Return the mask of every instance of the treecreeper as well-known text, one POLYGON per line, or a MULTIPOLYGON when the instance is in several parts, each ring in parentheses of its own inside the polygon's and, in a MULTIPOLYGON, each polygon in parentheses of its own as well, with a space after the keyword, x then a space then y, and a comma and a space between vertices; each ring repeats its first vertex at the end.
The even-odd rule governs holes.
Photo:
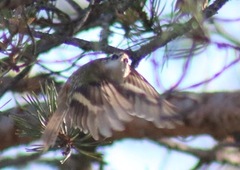
POLYGON ((173 128, 176 124, 180 123, 179 119, 164 119, 176 116, 176 114, 169 103, 159 95, 159 94, 149 82, 133 68, 129 64, 129 56, 122 52, 109 57, 95 60, 82 66, 71 75, 60 91, 57 100, 58 107, 48 122, 41 138, 43 145, 43 150, 48 150, 48 148, 54 145, 60 130, 60 128, 64 120, 68 120, 68 125, 79 129, 86 134, 90 133, 91 136, 96 140, 111 137, 114 131, 123 131, 125 128, 124 124, 131 121, 136 117, 152 122, 157 128, 173 128))

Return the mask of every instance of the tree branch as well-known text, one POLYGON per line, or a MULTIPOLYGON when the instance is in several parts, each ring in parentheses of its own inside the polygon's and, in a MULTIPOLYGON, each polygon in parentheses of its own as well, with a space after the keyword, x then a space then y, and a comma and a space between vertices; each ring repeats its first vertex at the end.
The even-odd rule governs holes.
POLYGON ((14 9, 22 5, 28 5, 35 2, 33 1, 35 0, 2 0, 0 3, 0 9, 14 9))
POLYGON ((23 155, 25 156, 20 156, 16 158, 12 159, 6 158, 8 159, 1 160, 0 167, 1 168, 7 167, 9 166, 13 166, 13 165, 17 167, 18 166, 25 165, 29 162, 34 160, 40 157, 41 155, 41 153, 34 153, 36 154, 26 155, 28 156, 23 155))
POLYGON ((201 163, 203 164, 207 164, 213 161, 216 161, 220 163, 228 163, 232 165, 240 165, 240 153, 238 147, 229 146, 226 144, 221 144, 221 143, 217 145, 211 149, 197 149, 189 146, 185 144, 168 139, 160 139, 158 142, 159 144, 171 149, 195 156, 200 159, 201 163))
POLYGON ((230 92, 208 93, 204 93, 200 94, 196 93, 187 93, 185 92, 172 94, 168 96, 168 101, 173 104, 184 122, 184 125, 176 125, 176 127, 172 129, 161 129, 157 128, 150 122, 144 120, 140 118, 136 118, 131 122, 126 124, 126 130, 122 132, 116 132, 112 140, 131 137, 132 138, 144 138, 146 137, 151 139, 156 140, 162 137, 187 136, 191 135, 208 134, 218 139, 223 139, 229 135, 240 132, 239 119, 240 121, 240 92, 239 91, 235 92, 230 92))
MULTIPOLYGON (((112 141, 124 138, 148 138, 154 140, 158 140, 159 138, 166 137, 186 136, 203 134, 207 134, 211 135, 217 139, 222 139, 240 132, 239 119, 240 121, 240 92, 239 91, 235 92, 230 92, 208 93, 187 93, 185 92, 181 93, 177 93, 169 95, 167 100, 175 106, 177 112, 178 112, 184 123, 181 125, 176 125, 176 127, 172 129, 168 129, 160 128, 155 127, 153 123, 137 117, 132 121, 125 124, 125 130, 121 132, 115 132, 113 136, 110 140, 112 141)), ((16 110, 14 110, 16 115, 16 110)))
POLYGON ((109 54, 115 53, 119 52, 124 51, 128 53, 129 53, 129 51, 120 49, 109 45, 107 46, 102 46, 102 43, 100 42, 95 42, 87 41, 82 39, 74 38, 75 37, 61 35, 44 33, 40 32, 35 32, 33 33, 36 38, 40 38, 43 40, 53 40, 65 43, 66 44, 74 46, 80 48, 85 51, 102 51, 109 54))
MULTIPOLYGON (((134 52, 134 56, 132 65, 134 66, 138 65, 139 61, 147 55, 164 46, 168 43, 180 36, 181 36, 189 32, 189 31, 194 29, 193 23, 195 22, 195 19, 193 18, 191 19, 185 23, 181 24, 173 24, 171 31, 168 30, 163 32, 158 36, 156 36, 148 43, 142 46, 141 47, 140 49, 134 52)), ((217 11, 229 0, 215 0, 215 2, 204 10, 204 15, 206 20, 207 19, 211 17, 217 13, 217 11)))
MULTIPOLYGON (((159 139, 168 137, 185 136, 192 136, 202 134, 209 134, 219 140, 225 139, 227 137, 240 133, 239 121, 240 119, 240 91, 235 92, 202 93, 176 92, 167 96, 167 100, 174 105, 176 110, 182 118, 184 124, 180 125, 176 125, 176 127, 172 129, 157 128, 150 122, 140 118, 134 118, 134 120, 125 124, 125 130, 121 132, 114 132, 112 138, 106 139, 104 140, 103 145, 105 145, 107 141, 113 141, 125 138, 135 138, 139 139, 144 138, 148 138, 155 141, 159 141, 159 139)), ((214 160, 221 162, 226 161, 232 164, 240 164, 240 160, 235 157, 240 154, 232 147, 223 147, 230 145, 221 144, 210 150, 201 150, 170 142, 164 139, 159 142, 177 150, 193 154, 206 162, 210 162, 214 160), (230 150, 232 155, 228 155, 230 150)), ((17 114, 28 117, 27 120, 34 123, 26 113, 22 113, 23 110, 13 110, 9 111, 8 115, 17 114)))

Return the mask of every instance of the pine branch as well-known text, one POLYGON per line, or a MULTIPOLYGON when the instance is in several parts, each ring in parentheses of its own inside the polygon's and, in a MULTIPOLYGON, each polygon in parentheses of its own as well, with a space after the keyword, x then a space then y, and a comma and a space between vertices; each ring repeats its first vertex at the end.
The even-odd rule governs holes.
POLYGON ((41 155, 41 153, 36 153, 34 154, 27 155, 21 156, 19 156, 15 158, 11 158, 1 159, 0 168, 3 168, 11 166, 15 166, 16 167, 25 165, 31 161, 38 159, 41 155))
POLYGON ((200 149, 194 148, 182 143, 168 139, 160 139, 158 142, 159 144, 171 149, 195 156, 195 157, 199 158, 199 159, 201 163, 200 165, 203 166, 204 164, 208 164, 213 162, 214 161, 218 162, 222 164, 227 164, 235 166, 240 166, 240 157, 239 144, 236 145, 232 145, 231 143, 220 143, 211 149, 200 149))
MULTIPOLYGON (((45 83, 45 88, 42 87, 42 96, 39 98, 35 93, 28 95, 25 99, 28 103, 32 109, 25 110, 27 114, 24 116, 20 114, 13 114, 9 115, 14 121, 19 130, 18 131, 18 135, 21 137, 26 137, 34 139, 40 139, 41 136, 46 126, 49 119, 56 109, 57 107, 57 92, 55 87, 53 83, 49 84, 45 83)), ((99 143, 99 142, 95 142, 89 135, 84 135, 80 130, 68 125, 68 122, 63 122, 59 135, 54 148, 52 148, 53 150, 60 149, 65 157, 62 163, 64 163, 71 155, 73 150, 77 151, 81 154, 94 158, 99 161, 103 160, 102 159, 101 154, 93 152, 99 143)), ((42 152, 42 145, 34 145, 27 151, 31 151, 42 152)), ((102 144, 105 142, 100 142, 102 144)))

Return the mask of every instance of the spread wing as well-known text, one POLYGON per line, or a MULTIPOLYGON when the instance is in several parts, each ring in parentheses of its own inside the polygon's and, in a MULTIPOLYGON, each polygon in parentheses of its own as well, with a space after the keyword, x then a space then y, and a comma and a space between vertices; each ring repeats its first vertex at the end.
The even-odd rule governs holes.
POLYGON ((134 112, 135 116, 146 119, 146 120, 151 121, 158 127, 161 128, 172 128, 174 124, 176 124, 178 120, 175 118, 176 114, 173 110, 173 106, 172 106, 165 100, 161 98, 159 94, 148 82, 145 78, 138 73, 135 69, 131 68, 131 72, 130 73, 125 79, 123 85, 120 86, 120 90, 122 95, 126 98, 132 103, 134 108, 134 112))
POLYGON ((174 113, 168 103, 162 99, 153 87, 138 73, 133 69, 132 69, 130 74, 125 78, 123 84, 115 84, 107 81, 103 81, 100 83, 94 83, 76 88, 76 89, 73 95, 73 98, 70 104, 70 109, 67 115, 72 120, 73 124, 79 128, 85 133, 90 133, 95 140, 99 139, 99 135, 106 137, 112 137, 112 130, 120 131, 124 130, 124 123, 131 121, 134 116, 136 116, 145 119, 154 123, 157 127, 162 128, 162 127, 169 128, 173 127, 173 123, 167 119, 164 120, 165 117, 171 117, 174 113))
POLYGON ((72 119, 73 123, 85 133, 90 133, 95 140, 99 139, 99 134, 105 137, 109 137, 112 136, 112 130, 120 131, 124 130, 124 122, 130 121, 132 119, 131 114, 132 116, 133 107, 131 103, 118 91, 116 89, 113 84, 106 81, 96 84, 95 83, 85 86, 78 87, 73 95, 73 99, 71 103, 69 112, 67 116, 72 119))

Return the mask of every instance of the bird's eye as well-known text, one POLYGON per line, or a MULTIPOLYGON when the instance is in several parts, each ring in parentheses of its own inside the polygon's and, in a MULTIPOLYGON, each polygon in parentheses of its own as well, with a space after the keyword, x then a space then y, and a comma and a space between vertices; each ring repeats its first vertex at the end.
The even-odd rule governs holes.
POLYGON ((128 58, 124 58, 123 61, 124 63, 128 63, 128 58))
POLYGON ((119 57, 119 55, 115 54, 113 54, 112 57, 113 60, 117 60, 119 57))

